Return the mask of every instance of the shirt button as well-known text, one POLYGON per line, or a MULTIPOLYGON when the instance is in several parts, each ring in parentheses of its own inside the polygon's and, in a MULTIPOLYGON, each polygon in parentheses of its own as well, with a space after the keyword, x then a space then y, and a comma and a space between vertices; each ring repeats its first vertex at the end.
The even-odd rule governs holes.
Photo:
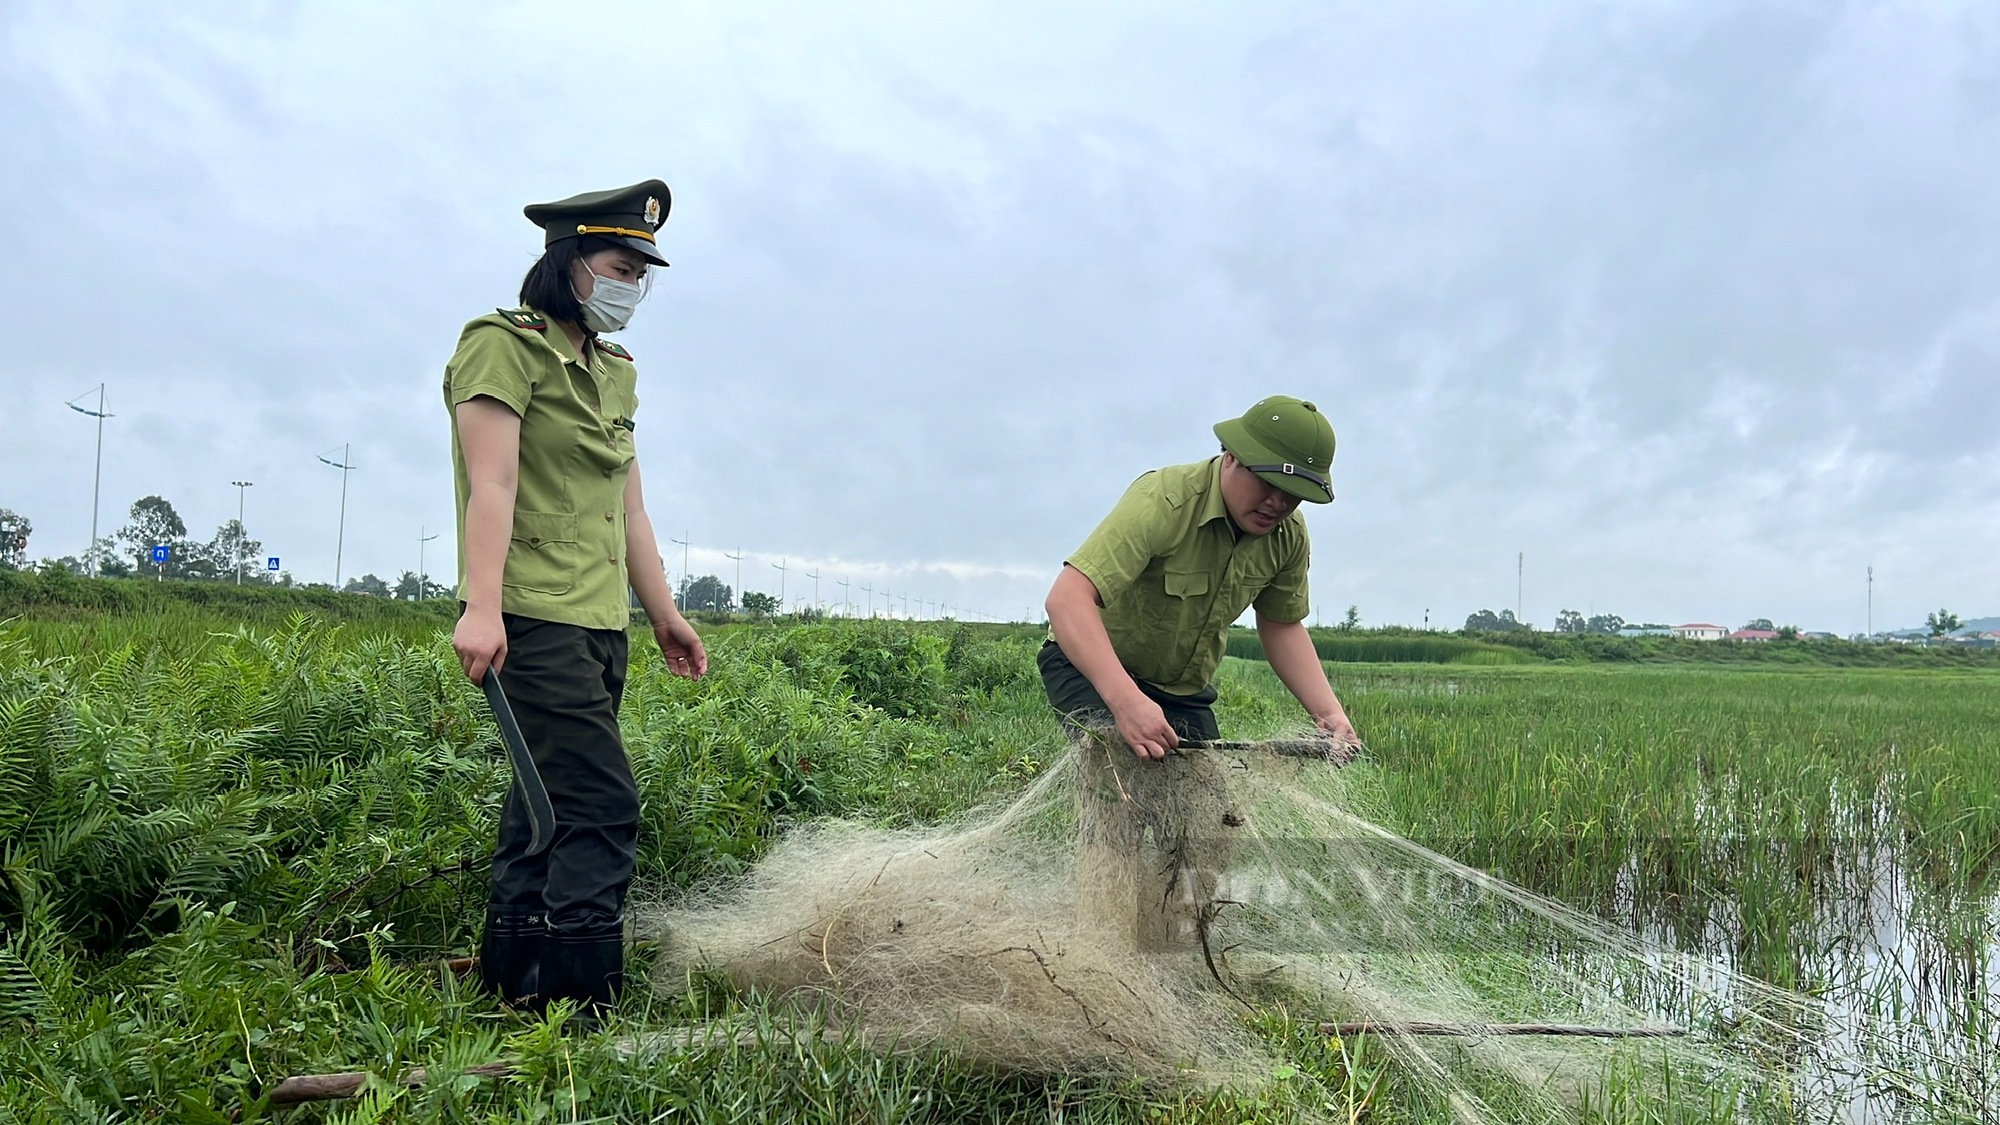
POLYGON ((613 513, 607 512, 604 518, 609 522, 615 522, 614 515, 613 513))

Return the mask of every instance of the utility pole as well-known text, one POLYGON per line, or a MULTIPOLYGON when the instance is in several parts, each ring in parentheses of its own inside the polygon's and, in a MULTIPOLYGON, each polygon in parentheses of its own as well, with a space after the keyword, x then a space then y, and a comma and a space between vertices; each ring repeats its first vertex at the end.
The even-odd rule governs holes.
POLYGON ((739 545, 738 552, 732 555, 724 551, 723 557, 736 561, 735 579, 736 585, 732 595, 736 603, 740 605, 742 597, 741 580, 741 563, 744 556, 739 545))
POLYGON ((421 601, 425 599, 426 588, 428 584, 425 562, 425 544, 439 537, 439 533, 424 534, 426 528, 420 524, 419 549, 420 553, 418 577, 419 581, 416 600, 421 601))
POLYGON ((105 411, 105 384, 99 383, 97 409, 93 411, 77 405, 74 399, 67 403, 71 409, 97 420, 96 447, 90 539, 85 557, 88 561, 88 573, 92 578, 98 575, 98 542, 97 535, 101 481, 101 463, 103 420, 111 415, 105 411))
POLYGON ((1524 567, 1525 552, 1521 551, 1517 556, 1517 597, 1516 618, 1517 622, 1524 622, 1523 611, 1524 567))
POLYGON ((843 590, 843 616, 851 617, 851 599, 849 591, 850 583, 846 578, 842 578, 837 583, 843 590))
POLYGON ((239 515, 237 523, 236 562, 236 585, 242 585, 244 556, 243 547, 246 537, 243 523, 244 517, 244 500, 245 492, 254 482, 239 480, 230 482, 239 489, 239 515))
POLYGON ((816 569, 807 576, 813 580, 813 609, 817 611, 820 605, 818 591, 818 583, 820 576, 816 569))
POLYGON ((1870 564, 1867 568, 1867 638, 1872 639, 1873 635, 1872 620, 1872 612, 1873 568, 1870 564))
POLYGON ((354 467, 350 459, 351 444, 345 444, 341 447, 342 455, 339 461, 330 460, 324 453, 317 457, 323 463, 341 470, 342 474, 342 481, 339 522, 337 535, 336 566, 333 585, 336 592, 340 587, 341 566, 344 548, 344 514, 348 475, 354 467))
POLYGON ((864 583, 861 587, 867 597, 867 614, 871 619, 874 617, 873 588, 864 583))
POLYGON ((684 598, 691 587, 691 574, 689 570, 689 555, 691 536, 691 531, 683 531, 684 538, 670 538, 671 543, 683 546, 683 574, 681 594, 684 598))
MULTIPOLYGON (((909 620, 909 596, 906 591, 902 596, 904 618, 909 620)), ((921 608, 921 599, 919 604, 921 608)))
POLYGON ((1429 626, 1429 615, 1430 611, 1427 606, 1424 610, 1424 630, 1428 632, 1429 626))
POLYGON ((779 612, 783 614, 786 603, 786 581, 788 574, 788 559, 784 559, 770 565, 781 572, 781 584, 779 600, 779 612))

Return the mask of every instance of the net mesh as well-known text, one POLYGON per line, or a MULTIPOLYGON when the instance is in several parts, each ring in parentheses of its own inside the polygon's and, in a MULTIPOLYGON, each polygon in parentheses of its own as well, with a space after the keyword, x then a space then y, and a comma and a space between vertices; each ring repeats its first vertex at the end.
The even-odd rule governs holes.
POLYGON ((658 936, 663 982, 695 969, 722 972, 739 987, 810 1009, 886 1050, 946 1048, 989 1066, 1064 1074, 1111 1072, 1198 1082, 1256 1083, 1281 1063, 1255 1016, 1278 1011, 1307 1026, 1367 1023, 1369 1040, 1389 1049, 1406 1079, 1462 1121, 1564 1120, 1622 1099, 1642 1106, 1676 1082, 1742 1108, 1796 1097, 1797 1063, 1832 1034, 1806 998, 1660 947, 1401 838, 1357 814, 1344 772, 1327 763, 1259 752, 1185 751, 1159 762, 1138 761, 1110 731, 1088 731, 1017 798, 942 827, 894 831, 835 821, 789 833, 750 873, 645 912, 643 926, 658 936), (1520 1024, 1691 1031, 1687 1037, 1603 1038, 1499 1033, 1520 1024), (1475 1034, 1419 1034, 1428 1024, 1475 1034))

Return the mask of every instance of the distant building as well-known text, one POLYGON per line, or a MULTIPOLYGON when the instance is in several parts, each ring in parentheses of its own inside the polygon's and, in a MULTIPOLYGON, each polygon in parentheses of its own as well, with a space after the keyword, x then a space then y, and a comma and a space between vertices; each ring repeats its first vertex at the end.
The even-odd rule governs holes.
POLYGON ((1670 636, 1674 635, 1672 629, 1661 627, 1627 626, 1618 631, 1618 637, 1670 636))
POLYGON ((1824 631, 1808 631, 1800 634, 1801 639, 1805 640, 1820 641, 1826 641, 1839 639, 1836 634, 1824 631))
POLYGON ((1671 631, 1674 636, 1684 639, 1699 640, 1719 640, 1727 637, 1729 631, 1718 625, 1703 623, 1689 623, 1673 627, 1671 631))
POLYGON ((1768 630, 1751 629, 1745 628, 1729 634, 1726 639, 1745 642, 1764 642, 1777 639, 1778 635, 1776 631, 1768 630))

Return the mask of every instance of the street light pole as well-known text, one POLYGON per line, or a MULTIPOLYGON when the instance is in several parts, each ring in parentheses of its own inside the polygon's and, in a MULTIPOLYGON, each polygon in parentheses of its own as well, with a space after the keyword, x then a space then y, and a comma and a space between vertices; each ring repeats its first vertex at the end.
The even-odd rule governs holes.
POLYGON ((737 553, 732 555, 724 551, 723 557, 734 560, 736 564, 735 578, 736 584, 732 595, 736 603, 740 605, 742 599, 741 576, 741 563, 744 556, 740 546, 737 553))
POLYGON ((871 619, 874 617, 873 590, 869 585, 863 584, 861 587, 867 597, 867 603, 868 615, 871 619))
POLYGON ((782 560, 771 565, 781 572, 781 585, 779 601, 779 612, 783 614, 786 601, 786 579, 788 571, 788 560, 782 560))
POLYGON ((843 588, 843 616, 848 617, 852 617, 851 608, 851 599, 849 593, 850 584, 849 580, 843 578, 836 583, 843 588))
POLYGON ((236 563, 236 584, 241 585, 243 577, 243 546, 247 538, 244 527, 244 500, 245 492, 254 482, 239 480, 230 482, 239 489, 239 517, 237 522, 236 563))
POLYGON ((819 608, 818 582, 820 575, 816 569, 807 576, 813 580, 813 607, 816 612, 819 608))
POLYGON ((682 596, 685 597, 691 588, 691 575, 688 570, 691 535, 691 531, 683 531, 684 538, 675 539, 670 537, 670 542, 683 546, 683 571, 682 596))
POLYGON ((426 588, 428 584, 425 562, 425 544, 439 537, 439 533, 424 534, 426 528, 420 524, 420 536, 419 543, 420 557, 419 562, 417 600, 422 601, 425 597, 426 588))
POLYGON ((341 568, 344 549, 344 516, 348 474, 354 467, 351 463, 351 443, 342 445, 342 455, 339 461, 330 460, 324 453, 317 457, 321 462, 342 470, 342 480, 336 555, 336 567, 333 586, 337 592, 340 587, 341 568))
POLYGON ((96 447, 90 540, 85 556, 88 561, 88 574, 94 578, 98 572, 98 544, 97 535, 101 481, 101 464, 103 420, 111 415, 105 411, 105 385, 101 382, 98 391, 98 408, 94 411, 78 406, 73 399, 67 405, 73 410, 96 419, 96 447))

